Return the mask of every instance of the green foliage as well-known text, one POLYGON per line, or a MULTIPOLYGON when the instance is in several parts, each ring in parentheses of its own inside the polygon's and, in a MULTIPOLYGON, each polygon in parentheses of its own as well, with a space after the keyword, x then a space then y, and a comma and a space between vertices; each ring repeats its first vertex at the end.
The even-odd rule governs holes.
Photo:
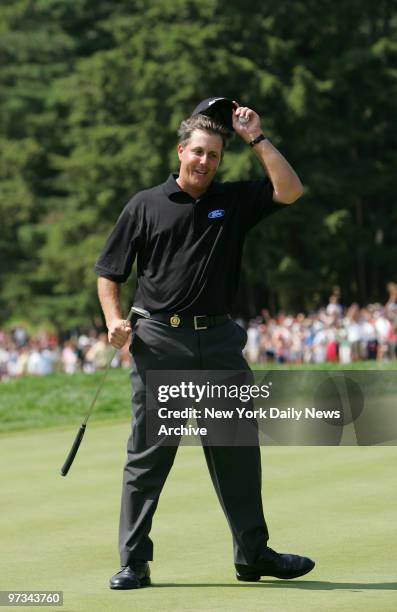
MULTIPOLYGON (((176 128, 199 100, 214 94, 228 96, 256 109, 262 117, 263 129, 294 166, 306 186, 305 198, 254 229, 247 245, 244 270, 245 287, 256 292, 253 309, 266 305, 269 298, 275 308, 297 309, 313 307, 324 301, 335 283, 341 287, 343 301, 383 300, 385 282, 395 279, 396 211, 394 204, 394 169, 396 165, 396 91, 397 17, 392 0, 354 0, 348 3, 247 0, 224 3, 218 0, 125 0, 115 3, 108 0, 6 0, 0 8, 1 99, 0 142, 2 153, 0 169, 0 323, 28 312, 34 323, 48 320, 64 327, 92 321, 98 310, 92 266, 107 235, 126 201, 135 191, 162 182, 176 166, 176 128)), ((234 141, 220 169, 222 179, 231 180, 262 175, 257 159, 240 141, 234 141)), ((248 294, 241 297, 242 311, 248 294)))

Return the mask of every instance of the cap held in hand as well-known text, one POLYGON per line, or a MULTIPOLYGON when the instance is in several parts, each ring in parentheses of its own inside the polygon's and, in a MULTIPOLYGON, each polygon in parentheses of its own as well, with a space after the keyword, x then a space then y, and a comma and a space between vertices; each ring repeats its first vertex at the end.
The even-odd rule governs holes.
POLYGON ((191 116, 202 114, 212 118, 219 122, 231 131, 233 131, 232 116, 233 111, 236 107, 235 103, 231 100, 223 97, 211 97, 200 102, 193 111, 191 116))

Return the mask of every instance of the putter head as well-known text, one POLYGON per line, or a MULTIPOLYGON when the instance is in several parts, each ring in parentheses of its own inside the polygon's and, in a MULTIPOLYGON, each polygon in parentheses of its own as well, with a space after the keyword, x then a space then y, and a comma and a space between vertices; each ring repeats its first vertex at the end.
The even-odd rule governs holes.
POLYGON ((148 319, 152 318, 151 317, 150 313, 146 310, 142 308, 133 306, 132 308, 131 306, 130 315, 135 314, 141 317, 148 319))

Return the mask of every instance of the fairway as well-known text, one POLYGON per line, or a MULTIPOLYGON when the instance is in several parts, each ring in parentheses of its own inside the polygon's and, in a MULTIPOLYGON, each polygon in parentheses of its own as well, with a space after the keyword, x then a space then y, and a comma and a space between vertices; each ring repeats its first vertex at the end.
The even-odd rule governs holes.
POLYGON ((68 477, 59 477, 59 470, 75 434, 75 427, 8 433, 0 436, 2 515, 0 531, 1 549, 1 590, 64 590, 64 611, 209 611, 279 611, 350 610, 393 611, 397 606, 396 555, 396 466, 397 451, 395 447, 276 447, 262 449, 264 507, 271 536, 270 545, 280 551, 306 554, 316 560, 317 566, 309 576, 291 582, 264 578, 259 584, 240 583, 235 580, 230 535, 210 482, 200 447, 181 447, 155 516, 152 533, 155 544, 155 559, 151 566, 154 587, 135 591, 115 592, 108 589, 108 579, 118 569, 117 532, 121 475, 129 424, 124 420, 90 424, 82 447, 68 477))

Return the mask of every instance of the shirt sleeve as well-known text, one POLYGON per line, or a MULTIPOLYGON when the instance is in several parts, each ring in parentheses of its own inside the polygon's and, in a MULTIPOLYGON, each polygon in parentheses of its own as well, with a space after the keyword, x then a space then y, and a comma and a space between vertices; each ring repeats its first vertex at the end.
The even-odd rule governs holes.
POLYGON ((269 178, 265 178, 251 181, 241 181, 233 183, 235 196, 240 218, 246 232, 253 227, 266 217, 284 208, 284 206, 273 201, 273 186, 269 178))
POLYGON ((140 217, 138 202, 133 198, 123 210, 106 242, 104 247, 95 264, 94 270, 98 276, 102 276, 119 283, 125 282, 129 276, 138 251, 142 241, 142 221, 140 217))

